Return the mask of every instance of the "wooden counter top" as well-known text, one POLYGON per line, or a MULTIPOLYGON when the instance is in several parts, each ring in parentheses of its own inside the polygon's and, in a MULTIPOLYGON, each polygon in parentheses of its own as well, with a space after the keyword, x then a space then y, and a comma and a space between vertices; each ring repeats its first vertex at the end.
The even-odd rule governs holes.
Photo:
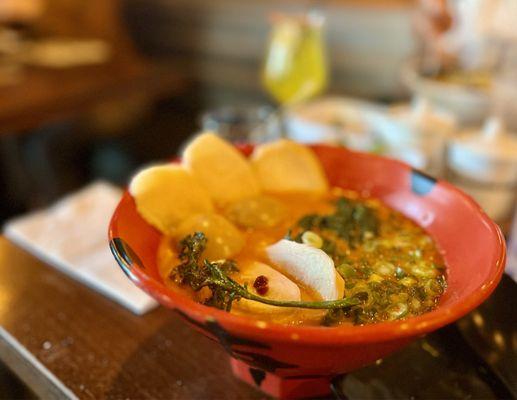
POLYGON ((49 267, 1 237, 0 243, 0 357, 40 398, 121 399, 176 399, 229 398, 264 399, 263 395, 232 377, 228 357, 221 348, 190 328, 171 312, 161 307, 139 318, 116 304, 49 267))

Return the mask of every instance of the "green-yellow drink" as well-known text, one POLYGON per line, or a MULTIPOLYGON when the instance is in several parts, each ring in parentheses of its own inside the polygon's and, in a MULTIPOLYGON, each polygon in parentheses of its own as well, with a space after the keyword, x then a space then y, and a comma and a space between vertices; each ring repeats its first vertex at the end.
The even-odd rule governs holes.
POLYGON ((277 102, 283 105, 290 105, 307 99, 317 94, 323 90, 327 81, 327 75, 321 21, 310 17, 289 17, 283 16, 273 27, 262 76, 264 86, 277 102))

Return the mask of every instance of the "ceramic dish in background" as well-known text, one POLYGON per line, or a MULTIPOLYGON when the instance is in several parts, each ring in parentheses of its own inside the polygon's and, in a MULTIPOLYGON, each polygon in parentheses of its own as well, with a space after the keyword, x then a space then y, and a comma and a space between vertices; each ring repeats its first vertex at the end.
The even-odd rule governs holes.
POLYGON ((425 98, 433 105, 454 114, 459 124, 466 126, 479 126, 488 116, 490 109, 490 103, 489 88, 471 85, 465 85, 424 77, 418 71, 414 62, 408 62, 402 70, 402 81, 409 89, 414 96, 425 98))
POLYGON ((436 177, 443 177, 445 169, 446 149, 448 141, 455 135, 457 128, 456 120, 453 114, 431 105, 427 99, 421 98, 414 98, 411 104, 404 104, 393 106, 381 112, 370 112, 368 122, 381 141, 384 150, 383 154, 405 162, 436 177))
POLYGON ((369 118, 370 113, 383 111, 384 107, 363 101, 344 97, 328 97, 301 104, 290 109, 286 112, 285 123, 288 138, 303 143, 323 143, 344 145, 350 149, 369 152, 378 150, 380 144, 370 127, 369 118))
MULTIPOLYGON (((231 357, 233 371, 240 378, 273 396, 284 398, 316 397, 329 394, 329 381, 333 376, 365 366, 401 348, 419 336, 453 322, 478 306, 490 295, 500 280, 505 265, 505 241, 499 229, 472 199, 448 183, 435 180, 398 161, 349 151, 339 147, 317 145, 311 147, 321 162, 331 185, 349 189, 378 198, 422 226, 433 238, 442 252, 447 266, 447 289, 435 310, 419 316, 397 321, 360 326, 320 327, 279 325, 229 313, 203 305, 166 287, 157 271, 156 254, 161 234, 141 218, 129 193, 125 193, 112 218, 109 230, 110 247, 121 268, 133 282, 165 306, 170 308, 194 328, 222 345, 231 357)), ((241 148, 246 156, 252 152, 252 145, 241 148)))
POLYGON ((462 132, 450 142, 448 153, 448 179, 476 199, 490 217, 504 228, 511 220, 515 205, 517 188, 517 134, 507 131, 500 119, 490 118, 486 122, 482 130, 467 130, 462 132))

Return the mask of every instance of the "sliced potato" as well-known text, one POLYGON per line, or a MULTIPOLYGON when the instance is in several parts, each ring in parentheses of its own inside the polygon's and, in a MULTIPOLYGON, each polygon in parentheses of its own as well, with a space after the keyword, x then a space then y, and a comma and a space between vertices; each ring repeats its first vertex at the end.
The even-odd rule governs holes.
POLYGON ((321 296, 323 300, 337 300, 343 296, 343 290, 344 286, 341 278, 336 272, 333 261, 324 251, 305 244, 298 243, 293 241, 283 239, 278 242, 266 248, 266 252, 270 260, 282 271, 317 292, 321 296))
POLYGON ((194 176, 180 165, 168 164, 150 167, 139 172, 132 180, 129 187, 129 191, 135 200, 138 212, 149 223, 165 234, 172 234, 177 226, 185 219, 193 214, 210 212, 214 209, 210 198, 205 190, 199 185, 194 176))
POLYGON ((276 226, 286 217, 287 211, 284 205, 279 201, 271 197, 261 195, 244 199, 231 203, 225 210, 226 217, 237 225, 243 228, 268 228, 276 226))
POLYGON ((243 235, 232 223, 222 216, 213 214, 200 214, 194 215, 186 219, 178 228, 176 234, 177 240, 181 240, 188 235, 197 232, 203 232, 207 238, 207 244, 203 256, 212 261, 230 258, 240 252, 245 243, 243 235))
MULTIPOLYGON (((240 270, 234 277, 236 281, 242 284, 246 284, 249 290, 255 294, 270 299, 288 301, 301 301, 301 293, 299 287, 292 281, 284 275, 266 264, 255 261, 239 266, 240 270), (268 288, 266 293, 261 295, 254 288, 254 282, 258 276, 265 276, 268 281, 268 288)), ((250 300, 242 299, 234 303, 234 307, 239 310, 252 313, 292 313, 293 309, 291 308, 272 306, 250 300)))
POLYGON ((207 191, 216 204, 222 205, 248 197, 255 196, 260 193, 260 186, 249 163, 243 155, 231 145, 213 133, 204 133, 192 141, 185 149, 183 155, 183 161, 186 168, 192 172, 207 191))
POLYGON ((158 249, 157 256, 157 261, 158 271, 161 277, 165 281, 167 281, 172 271, 176 266, 180 264, 177 252, 174 251, 172 246, 173 238, 164 235, 161 239, 158 249))
POLYGON ((251 157, 251 162, 254 170, 264 191, 272 193, 299 192, 324 193, 328 190, 328 183, 326 177, 318 159, 310 149, 300 144, 284 139, 273 142, 264 144, 256 147, 251 157))

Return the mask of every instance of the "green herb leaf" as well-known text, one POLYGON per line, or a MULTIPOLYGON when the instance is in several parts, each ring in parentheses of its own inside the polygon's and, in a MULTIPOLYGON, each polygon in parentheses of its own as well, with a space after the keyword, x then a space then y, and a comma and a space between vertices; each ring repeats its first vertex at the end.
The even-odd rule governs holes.
POLYGON ((336 209, 333 214, 327 215, 310 214, 303 217, 297 223, 300 228, 304 230, 311 230, 332 231, 340 238, 347 241, 352 248, 363 241, 367 238, 371 238, 378 235, 379 229, 379 219, 375 209, 367 206, 360 202, 342 197, 336 201, 336 209))
POLYGON ((345 263, 342 264, 336 267, 336 269, 341 276, 346 280, 348 278, 352 278, 357 276, 357 271, 352 265, 345 263))
POLYGON ((352 306, 360 302, 356 299, 347 298, 333 301, 283 301, 270 299, 253 294, 248 289, 231 278, 227 274, 236 270, 235 262, 231 261, 211 262, 205 259, 201 262, 201 257, 207 242, 206 236, 201 231, 186 237, 180 242, 180 251, 179 258, 183 261, 177 268, 173 269, 171 276, 176 282, 190 286, 193 290, 198 291, 207 286, 213 294, 204 304, 230 311, 233 302, 242 298, 274 306, 314 309, 334 309, 352 306))

